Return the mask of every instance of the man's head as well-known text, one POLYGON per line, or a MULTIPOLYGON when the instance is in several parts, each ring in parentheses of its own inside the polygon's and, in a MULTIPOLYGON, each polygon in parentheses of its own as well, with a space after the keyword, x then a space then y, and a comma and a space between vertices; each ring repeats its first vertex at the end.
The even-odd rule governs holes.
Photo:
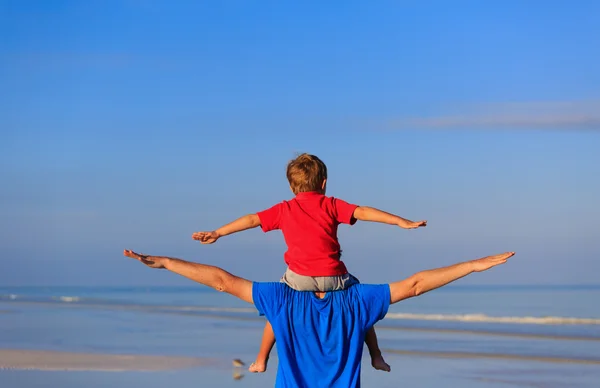
POLYGON ((287 177, 292 191, 296 194, 303 192, 315 191, 324 194, 326 189, 327 171, 326 165, 316 156, 305 153, 290 161, 287 166, 287 177))

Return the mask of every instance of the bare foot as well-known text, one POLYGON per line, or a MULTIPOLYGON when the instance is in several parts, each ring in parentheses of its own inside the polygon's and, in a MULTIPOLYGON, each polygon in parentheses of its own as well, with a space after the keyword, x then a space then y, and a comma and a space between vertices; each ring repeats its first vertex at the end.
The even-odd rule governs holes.
POLYGON ((387 364, 381 355, 372 358, 371 362, 374 369, 389 372, 391 371, 391 368, 389 364, 387 364))
POLYGON ((250 371, 248 372, 257 373, 262 373, 266 371, 267 367, 267 362, 260 362, 256 361, 251 364, 248 369, 250 371))

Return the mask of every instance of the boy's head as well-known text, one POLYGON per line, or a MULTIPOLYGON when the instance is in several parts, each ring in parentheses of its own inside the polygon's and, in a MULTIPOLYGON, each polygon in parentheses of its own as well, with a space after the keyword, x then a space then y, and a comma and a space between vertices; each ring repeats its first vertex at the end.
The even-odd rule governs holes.
POLYGON ((316 156, 304 153, 290 161, 287 166, 287 177, 292 191, 295 195, 301 192, 306 192, 315 191, 324 194, 326 189, 327 169, 326 165, 316 156))

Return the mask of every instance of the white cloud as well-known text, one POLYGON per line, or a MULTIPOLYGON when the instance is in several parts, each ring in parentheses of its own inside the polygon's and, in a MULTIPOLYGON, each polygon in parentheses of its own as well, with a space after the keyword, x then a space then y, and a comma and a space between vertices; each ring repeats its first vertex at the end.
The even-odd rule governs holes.
POLYGON ((459 112, 422 117, 407 117, 388 121, 385 127, 393 129, 458 129, 462 128, 477 129, 500 129, 504 128, 525 129, 600 129, 600 101, 587 101, 531 102, 488 104, 474 105, 457 109, 459 112))

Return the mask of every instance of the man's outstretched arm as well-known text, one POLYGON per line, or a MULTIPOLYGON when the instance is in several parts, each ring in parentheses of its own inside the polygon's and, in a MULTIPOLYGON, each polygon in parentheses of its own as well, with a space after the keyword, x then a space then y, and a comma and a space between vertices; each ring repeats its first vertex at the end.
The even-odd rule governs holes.
POLYGON ((474 272, 481 272, 504 263, 516 253, 512 252, 507 252, 502 254, 497 255, 460 263, 451 266, 423 271, 415 274, 404 280, 390 284, 391 303, 395 303, 408 298, 421 295, 432 290, 443 286, 474 272))
POLYGON ((235 276, 224 270, 218 267, 196 263, 188 262, 180 259, 160 256, 154 256, 141 254, 128 250, 124 250, 124 255, 131 258, 135 259, 152 268, 163 268, 197 282, 215 289, 218 291, 225 292, 237 297, 249 303, 253 303, 252 294, 252 282, 248 280, 235 276))

